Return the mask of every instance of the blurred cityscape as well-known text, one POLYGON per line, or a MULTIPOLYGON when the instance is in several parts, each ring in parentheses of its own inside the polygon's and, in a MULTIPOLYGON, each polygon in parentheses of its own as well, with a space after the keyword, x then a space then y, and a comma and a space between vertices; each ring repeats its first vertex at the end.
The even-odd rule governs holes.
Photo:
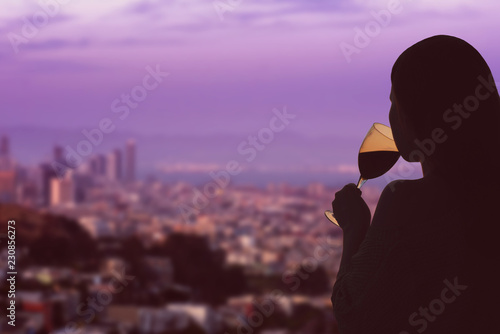
MULTIPOLYGON (((144 334, 183 333, 310 333, 337 333, 330 298, 339 263, 342 246, 341 231, 326 220, 322 212, 330 207, 336 189, 317 183, 301 186, 271 183, 264 187, 231 184, 227 172, 216 172, 211 183, 194 185, 182 181, 168 182, 152 177, 136 178, 137 144, 132 138, 107 154, 90 155, 76 168, 67 168, 67 153, 59 146, 54 146, 52 159, 33 166, 23 166, 16 161, 7 136, 2 136, 0 142, 0 306, 3 311, 9 306, 7 276, 7 220, 16 220, 16 258, 17 276, 15 296, 16 314, 15 327, 7 324, 9 317, 0 318, 0 333, 139 333, 144 334)), ((362 194, 373 211, 380 191, 367 185, 362 194)))

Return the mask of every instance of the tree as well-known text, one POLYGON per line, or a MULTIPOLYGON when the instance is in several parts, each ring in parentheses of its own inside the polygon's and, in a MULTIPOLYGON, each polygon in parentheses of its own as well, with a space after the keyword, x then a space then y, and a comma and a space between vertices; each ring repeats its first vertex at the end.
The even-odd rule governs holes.
POLYGON ((319 295, 327 293, 331 290, 329 278, 328 274, 322 266, 318 266, 315 270, 310 272, 306 270, 303 266, 300 266, 299 270, 302 274, 298 277, 306 277, 305 279, 301 279, 300 284, 296 292, 297 293, 308 295, 319 295), (306 276, 304 276, 304 272, 306 276))
POLYGON ((206 238, 199 236, 176 233, 171 234, 161 249, 156 251, 160 251, 162 255, 168 256, 172 261, 174 269, 174 278, 175 282, 190 286, 194 292, 194 299, 216 305, 223 303, 229 295, 241 293, 245 286, 245 279, 241 268, 237 267, 225 267, 225 253, 221 250, 212 250, 206 238))

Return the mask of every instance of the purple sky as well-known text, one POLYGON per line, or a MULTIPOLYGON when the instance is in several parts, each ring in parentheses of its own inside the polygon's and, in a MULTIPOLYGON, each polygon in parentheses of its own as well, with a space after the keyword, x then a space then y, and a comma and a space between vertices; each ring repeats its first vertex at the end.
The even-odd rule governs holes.
POLYGON ((500 71, 500 47, 498 41, 500 3, 494 0, 474 1, 400 1, 399 14, 392 14, 390 23, 371 39, 370 43, 347 62, 339 47, 342 42, 354 44, 355 26, 364 29, 366 24, 373 20, 372 11, 387 10, 389 1, 307 1, 231 0, 235 7, 221 18, 210 0, 139 1, 135 0, 72 0, 53 9, 57 11, 37 33, 20 43, 16 54, 10 40, 14 33, 21 37, 25 17, 33 23, 33 15, 40 19, 41 8, 36 1, 2 0, 0 12, 0 79, 2 107, 1 127, 23 124, 79 130, 97 126, 100 119, 107 117, 112 118, 118 129, 143 133, 179 134, 232 133, 245 137, 268 125, 273 109, 287 106, 288 111, 298 116, 286 130, 311 136, 333 133, 361 139, 374 121, 388 123, 391 66, 402 51, 419 40, 435 34, 451 34, 467 40, 481 52, 498 78, 500 71), (170 74, 123 122, 111 110, 111 102, 141 83, 146 73, 145 67, 158 65, 170 74))

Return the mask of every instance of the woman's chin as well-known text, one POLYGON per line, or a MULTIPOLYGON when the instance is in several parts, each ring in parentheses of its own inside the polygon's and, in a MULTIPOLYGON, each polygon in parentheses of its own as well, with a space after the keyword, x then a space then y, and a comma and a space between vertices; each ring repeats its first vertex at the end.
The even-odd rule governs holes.
POLYGON ((405 161, 410 162, 420 162, 420 161, 416 156, 415 154, 409 154, 401 153, 401 156, 405 161))

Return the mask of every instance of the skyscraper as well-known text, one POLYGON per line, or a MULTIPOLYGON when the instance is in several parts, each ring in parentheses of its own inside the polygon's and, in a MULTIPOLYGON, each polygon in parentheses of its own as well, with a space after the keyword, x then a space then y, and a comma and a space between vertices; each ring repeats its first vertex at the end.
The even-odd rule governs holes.
POLYGON ((54 178, 50 179, 50 205, 53 206, 61 205, 74 204, 75 200, 75 186, 72 171, 68 171, 62 179, 54 178))
POLYGON ((133 139, 129 139, 126 144, 125 155, 125 180, 128 182, 134 182, 135 180, 135 171, 136 149, 135 142, 133 139))
POLYGON ((118 180, 122 180, 123 178, 123 155, 121 150, 119 149, 115 149, 114 152, 116 159, 116 179, 118 180))
POLYGON ((3 157, 7 157, 9 154, 9 141, 8 137, 4 135, 0 140, 0 156, 3 157))
POLYGON ((107 165, 106 156, 101 154, 97 154, 99 155, 96 155, 97 174, 100 175, 105 176, 107 172, 107 165))
POLYGON ((99 175, 99 164, 98 157, 94 155, 89 158, 89 170, 91 174, 92 175, 97 176, 95 175, 99 175))
POLYGON ((0 170, 11 170, 15 168, 13 159, 10 156, 10 147, 9 138, 5 135, 1 137, 0 142, 0 170))
POLYGON ((9 155, 9 140, 7 136, 3 136, 0 140, 0 202, 15 202, 16 186, 16 169, 14 164, 12 160, 9 155))
POLYGON ((115 152, 111 152, 107 155, 106 164, 106 175, 109 180, 116 180, 116 157, 114 153, 115 152))
POLYGON ((40 164, 41 178, 41 201, 43 206, 47 206, 50 205, 51 199, 51 179, 57 179, 57 175, 55 171, 51 165, 47 163, 40 164))
POLYGON ((55 145, 53 149, 53 155, 54 161, 61 163, 63 162, 63 155, 64 151, 62 147, 58 145, 55 145))
POLYGON ((106 171, 107 177, 111 180, 117 181, 121 180, 123 176, 122 173, 122 154, 121 150, 117 149, 114 150, 114 151, 108 154, 106 164, 106 171))
POLYGON ((0 170, 0 202, 6 203, 15 201, 16 181, 16 172, 13 168, 12 170, 0 170))

